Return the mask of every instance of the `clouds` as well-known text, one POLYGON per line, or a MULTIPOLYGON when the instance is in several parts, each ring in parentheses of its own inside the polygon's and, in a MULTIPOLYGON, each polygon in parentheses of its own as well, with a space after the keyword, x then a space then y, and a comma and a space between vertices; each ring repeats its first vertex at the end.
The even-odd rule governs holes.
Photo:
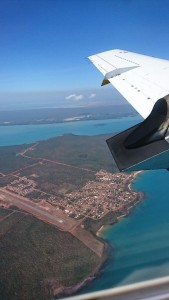
POLYGON ((66 100, 80 101, 80 100, 84 99, 84 95, 80 94, 79 95, 77 94, 71 94, 65 97, 66 100))
POLYGON ((100 88, 94 89, 90 89, 64 90, 43 91, 21 92, 0 92, 0 111, 4 110, 31 109, 39 108, 66 107, 80 107, 101 106, 117 104, 126 104, 126 102, 122 96, 112 87, 100 88))
POLYGON ((95 98, 96 96, 96 94, 95 93, 91 93, 89 97, 89 99, 95 98))
POLYGON ((88 99, 92 99, 96 97, 96 94, 95 93, 91 93, 90 95, 79 94, 73 93, 75 94, 70 94, 64 98, 67 100, 71 100, 76 102, 77 100, 77 102, 81 100, 88 99))

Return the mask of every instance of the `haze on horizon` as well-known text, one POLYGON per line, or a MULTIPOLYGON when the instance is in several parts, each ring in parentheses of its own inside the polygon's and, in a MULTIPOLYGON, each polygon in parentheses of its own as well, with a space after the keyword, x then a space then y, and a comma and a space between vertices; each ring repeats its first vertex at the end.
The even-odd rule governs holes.
POLYGON ((86 58, 90 55, 115 48, 125 49, 131 51, 163 58, 169 60, 169 36, 168 32, 169 24, 168 14, 169 0, 148 0, 108 0, 104 1, 98 0, 88 0, 84 1, 72 0, 27 0, 23 1, 17 0, 7 0, 1 2, 0 13, 0 34, 1 38, 0 57, 0 110, 17 108, 48 107, 68 107, 87 106, 108 105, 126 102, 112 86, 101 87, 102 76, 86 58))

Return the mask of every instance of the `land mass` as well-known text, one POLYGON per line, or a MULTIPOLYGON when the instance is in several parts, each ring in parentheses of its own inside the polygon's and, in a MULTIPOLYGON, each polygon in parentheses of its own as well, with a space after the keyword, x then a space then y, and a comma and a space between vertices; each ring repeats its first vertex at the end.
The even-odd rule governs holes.
POLYGON ((127 215, 136 204, 143 198, 143 193, 132 191, 131 184, 139 173, 112 173, 117 170, 104 140, 110 135, 104 135, 88 137, 69 134, 28 145, 0 147, 0 220, 1 224, 0 235, 0 251, 2 259, 0 265, 0 294, 3 299, 7 297, 14 299, 51 299, 65 295, 69 295, 75 292, 94 278, 107 258, 110 250, 108 244, 96 234, 103 225, 115 223, 121 217, 127 215))
MULTIPOLYGON (((128 105, 110 105, 112 106, 90 107, 66 108, 46 108, 25 110, 15 111, 0 111, 0 126, 18 125, 43 124, 49 124, 66 122, 77 121, 100 120, 125 117, 130 116, 134 116, 137 114, 132 107, 128 105)), ((103 122, 100 126, 104 126, 103 122)))

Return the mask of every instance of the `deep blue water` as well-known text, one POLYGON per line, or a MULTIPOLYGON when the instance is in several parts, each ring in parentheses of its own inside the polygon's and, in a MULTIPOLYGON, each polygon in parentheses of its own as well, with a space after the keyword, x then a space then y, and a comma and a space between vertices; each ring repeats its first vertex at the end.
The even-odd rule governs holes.
MULTIPOLYGON (((83 289, 83 293, 112 287, 124 284, 132 283, 137 281, 149 279, 160 276, 169 275, 169 198, 168 194, 169 180, 169 172, 165 171, 146 171, 139 176, 133 185, 134 189, 145 192, 145 198, 132 212, 128 217, 122 219, 116 224, 110 227, 103 233, 103 237, 109 241, 113 248, 113 253, 101 272, 100 276, 87 287, 83 289)), ((105 133, 112 133, 120 131, 132 126, 140 121, 139 117, 129 118, 118 119, 120 120, 83 121, 59 124, 43 125, 12 126, 6 127, 0 127, 0 145, 10 145, 28 143, 66 133, 70 133, 82 135, 93 135, 105 133)))

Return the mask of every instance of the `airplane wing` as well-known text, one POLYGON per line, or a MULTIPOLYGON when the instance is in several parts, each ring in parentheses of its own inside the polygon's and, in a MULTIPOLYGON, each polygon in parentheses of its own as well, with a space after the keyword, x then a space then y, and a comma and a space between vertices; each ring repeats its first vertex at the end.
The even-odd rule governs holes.
POLYGON ((104 85, 110 83, 117 89, 145 120, 141 123, 126 131, 112 138, 107 141, 108 145, 113 156, 120 171, 129 170, 154 169, 169 168, 169 162, 166 162, 166 152, 168 152, 169 146, 169 130, 168 132, 169 123, 169 61, 122 50, 118 50, 116 49, 89 56, 90 61, 97 67, 104 77, 102 83, 104 85))

